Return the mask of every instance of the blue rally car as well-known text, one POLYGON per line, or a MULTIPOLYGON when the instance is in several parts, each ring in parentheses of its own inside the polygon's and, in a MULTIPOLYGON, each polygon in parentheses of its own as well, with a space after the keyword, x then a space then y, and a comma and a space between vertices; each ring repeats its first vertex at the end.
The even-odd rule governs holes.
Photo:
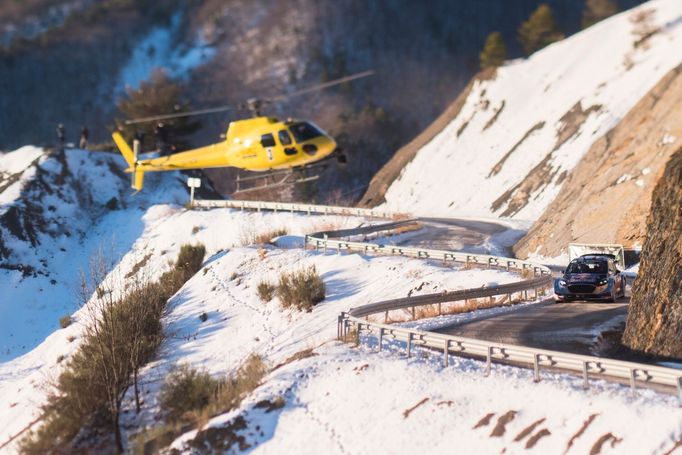
POLYGON ((567 267, 562 278, 556 279, 554 283, 554 290, 557 301, 586 300, 596 299, 614 302, 616 298, 625 296, 625 289, 626 283, 625 278, 616 267, 615 256, 610 254, 585 254, 571 261, 567 267))

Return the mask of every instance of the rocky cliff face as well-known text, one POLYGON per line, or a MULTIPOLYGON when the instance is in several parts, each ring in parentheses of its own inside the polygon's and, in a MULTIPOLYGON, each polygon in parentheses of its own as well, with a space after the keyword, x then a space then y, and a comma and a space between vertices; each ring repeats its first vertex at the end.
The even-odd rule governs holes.
POLYGON ((570 242, 591 243, 618 243, 631 247, 641 246, 646 235, 652 193, 663 172, 665 164, 675 150, 682 146, 682 112, 679 108, 682 103, 682 64, 668 73, 623 119, 615 128, 594 143, 578 165, 568 176, 559 194, 527 234, 515 247, 515 253, 521 258, 533 253, 551 257, 561 254, 570 242))
POLYGON ((634 284, 632 297, 623 341, 631 348, 653 354, 682 359, 682 156, 682 148, 680 146, 667 165, 664 174, 654 191, 651 212, 647 222, 649 231, 642 253, 642 260, 638 277, 634 284))

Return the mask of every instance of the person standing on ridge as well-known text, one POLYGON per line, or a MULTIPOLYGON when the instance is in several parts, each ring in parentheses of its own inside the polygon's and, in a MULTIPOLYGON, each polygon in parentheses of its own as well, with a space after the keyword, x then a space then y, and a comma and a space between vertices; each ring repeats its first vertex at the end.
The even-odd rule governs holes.
POLYGON ((62 151, 64 150, 65 142, 65 128, 64 126, 61 122, 57 127, 56 131, 57 133, 57 137, 59 144, 60 150, 62 151))
POLYGON ((88 128, 86 126, 82 126, 80 136, 79 144, 79 148, 84 149, 86 149, 88 144, 89 132, 88 128))

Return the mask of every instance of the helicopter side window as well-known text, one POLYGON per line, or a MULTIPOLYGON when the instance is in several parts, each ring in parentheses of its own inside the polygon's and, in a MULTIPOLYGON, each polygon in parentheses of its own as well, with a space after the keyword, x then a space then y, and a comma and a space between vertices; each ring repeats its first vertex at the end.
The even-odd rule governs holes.
POLYGON ((300 143, 323 135, 316 127, 309 123, 305 122, 301 122, 293 124, 289 127, 296 141, 300 143))
POLYGON ((292 142, 291 137, 287 131, 285 130, 280 130, 278 134, 279 138, 280 141, 283 146, 287 146, 291 144, 292 142))
POLYGON ((276 144, 273 135, 269 133, 261 135, 261 145, 266 148, 270 147, 274 147, 276 144))

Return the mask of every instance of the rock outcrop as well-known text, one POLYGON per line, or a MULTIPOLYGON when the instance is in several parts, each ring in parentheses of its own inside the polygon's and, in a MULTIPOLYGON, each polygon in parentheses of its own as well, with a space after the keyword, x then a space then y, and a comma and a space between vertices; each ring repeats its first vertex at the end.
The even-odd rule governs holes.
POLYGON ((649 230, 642 252, 642 260, 638 277, 635 281, 623 341, 632 349, 652 354, 682 359, 682 148, 680 146, 667 165, 662 178, 654 190, 651 212, 647 222, 649 230))
POLYGON ((532 253, 553 257, 559 255, 570 242, 591 243, 619 243, 629 247, 641 246, 645 239, 647 228, 646 220, 650 210, 652 193, 663 172, 665 164, 675 150, 682 146, 682 111, 679 107, 682 103, 682 64, 668 73, 623 119, 618 125, 594 144, 576 167, 567 177, 559 193, 524 238, 519 241, 514 249, 517 256, 524 257, 532 253))

